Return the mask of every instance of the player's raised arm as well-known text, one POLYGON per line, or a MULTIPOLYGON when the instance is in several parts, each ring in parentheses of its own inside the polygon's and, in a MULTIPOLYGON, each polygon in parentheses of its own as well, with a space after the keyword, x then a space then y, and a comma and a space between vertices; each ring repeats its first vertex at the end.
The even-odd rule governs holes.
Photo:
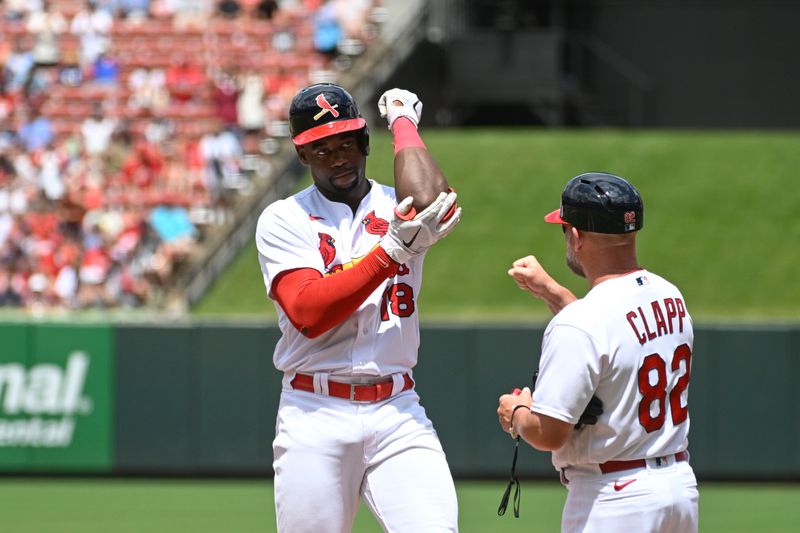
POLYGON ((418 213, 429 206, 441 192, 446 192, 449 188, 448 182, 421 139, 417 130, 422 111, 422 104, 417 95, 409 91, 395 88, 387 91, 380 97, 378 105, 381 116, 385 117, 393 134, 395 155, 394 166, 395 187, 398 200, 411 196, 414 200, 413 206, 418 213))

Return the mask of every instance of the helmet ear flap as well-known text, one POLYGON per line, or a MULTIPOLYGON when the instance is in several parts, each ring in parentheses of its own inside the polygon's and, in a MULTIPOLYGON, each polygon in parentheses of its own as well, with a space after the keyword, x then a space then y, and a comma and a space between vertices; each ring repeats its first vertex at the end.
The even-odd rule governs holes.
POLYGON ((364 156, 368 156, 370 148, 369 143, 369 128, 365 125, 360 131, 357 136, 357 140, 359 147, 361 151, 364 156))

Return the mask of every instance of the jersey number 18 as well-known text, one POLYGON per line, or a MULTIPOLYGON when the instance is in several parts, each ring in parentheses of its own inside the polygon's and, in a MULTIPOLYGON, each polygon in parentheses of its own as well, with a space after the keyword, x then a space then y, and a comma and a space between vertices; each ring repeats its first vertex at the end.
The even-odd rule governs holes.
POLYGON ((666 363, 658 353, 654 353, 645 357, 638 372, 638 388, 643 397, 639 404, 639 421, 648 433, 661 429, 664 423, 666 414, 666 399, 668 395, 673 425, 677 426, 686 420, 688 416, 688 405, 681 405, 681 395, 689 386, 690 372, 691 348, 686 344, 682 344, 675 349, 670 366, 673 372, 680 371, 682 361, 684 373, 679 377, 674 387, 668 393, 667 388, 666 363), (653 402, 657 402, 657 412, 655 416, 650 413, 653 402), (655 371, 657 378, 656 382, 651 384, 650 373, 655 371))
POLYGON ((389 309, 395 315, 402 317, 407 317, 413 314, 415 309, 413 289, 410 285, 401 282, 392 285, 386 289, 382 297, 381 304, 381 320, 385 321, 389 320, 389 309))

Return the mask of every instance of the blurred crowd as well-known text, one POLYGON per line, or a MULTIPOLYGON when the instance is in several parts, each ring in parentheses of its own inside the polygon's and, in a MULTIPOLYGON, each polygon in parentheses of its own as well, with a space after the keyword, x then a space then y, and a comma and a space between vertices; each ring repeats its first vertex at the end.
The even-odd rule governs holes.
POLYGON ((308 83, 334 80, 344 60, 360 53, 374 36, 381 9, 371 0, 110 0, 83 1, 7 0, 0 2, 0 306, 32 310, 161 306, 187 259, 201 247, 207 228, 226 220, 240 199, 253 190, 252 181, 269 168, 270 140, 285 135, 288 104, 297 90, 308 83))

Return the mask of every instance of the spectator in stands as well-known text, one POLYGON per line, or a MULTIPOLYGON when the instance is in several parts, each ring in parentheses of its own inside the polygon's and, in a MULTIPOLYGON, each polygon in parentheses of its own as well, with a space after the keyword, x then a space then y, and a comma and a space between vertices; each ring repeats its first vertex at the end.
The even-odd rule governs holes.
POLYGON ((217 118, 227 127, 232 128, 238 127, 239 120, 237 104, 240 94, 240 89, 237 81, 233 73, 233 66, 219 73, 214 79, 214 85, 213 96, 217 118))
POLYGON ((127 155, 122 168, 122 176, 126 183, 144 191, 149 190, 160 174, 164 166, 163 158, 158 146, 148 143, 144 138, 134 141, 133 148, 127 155))
POLYGON ((0 266, 0 307, 21 307, 23 303, 22 296, 18 290, 14 287, 13 280, 13 274, 11 268, 5 264, 0 266))
POLYGON ((247 134, 256 134, 263 131, 265 124, 264 87, 261 77, 253 66, 249 65, 250 66, 240 78, 239 83, 242 88, 237 101, 238 126, 247 134))
POLYGON ((102 237, 96 227, 89 227, 84 232, 83 252, 78 273, 80 283, 78 291, 78 299, 80 307, 98 307, 103 308, 108 306, 109 302, 104 289, 104 285, 111 267, 111 262, 104 249, 102 237))
POLYGON ((24 20, 29 13, 37 9, 37 2, 29 0, 4 0, 5 10, 5 19, 12 22, 16 22, 24 20))
POLYGON ((40 189, 47 200, 54 202, 61 200, 65 194, 66 190, 62 173, 67 160, 66 155, 51 142, 45 148, 37 157, 39 169, 38 180, 40 189))
MULTIPOLYGON (((207 182, 205 178, 205 162, 201 147, 201 142, 202 136, 194 132, 186 137, 185 142, 179 143, 176 148, 179 152, 179 156, 185 164, 186 179, 190 182, 192 190, 205 197, 208 196, 208 189, 207 182)), ((210 203, 207 199, 204 204, 210 203)))
POLYGON ((125 307, 137 308, 147 304, 152 297, 152 289, 144 276, 146 270, 141 266, 141 261, 137 261, 132 264, 123 263, 121 273, 121 285, 122 289, 121 304, 125 307))
POLYGON ((190 220, 187 212, 185 208, 181 206, 174 206, 160 205, 152 210, 148 220, 150 224, 155 231, 162 243, 170 246, 176 250, 180 250, 187 253, 193 244, 197 235, 197 230, 190 220))
POLYGON ((235 0, 217 0, 217 6, 216 4, 217 11, 220 15, 226 18, 232 19, 238 17, 242 11, 242 7, 239 1, 235 0))
POLYGON ((295 49, 296 38, 294 33, 288 25, 277 29, 273 35, 271 42, 273 48, 279 53, 286 54, 291 52, 295 49))
POLYGON ((78 275, 78 265, 79 253, 76 248, 75 256, 72 260, 64 262, 58 269, 54 280, 52 284, 52 288, 56 305, 69 309, 77 306, 77 297, 79 280, 78 275))
MULTIPOLYGON (((0 32, 0 71, 4 68, 6 62, 12 50, 12 43, 7 34, 3 32, 0 32)), ((0 77, 0 85, 4 84, 5 80, 0 77)))
MULTIPOLYGON (((11 233, 13 226, 15 223, 14 218, 8 209, 0 209, 0 251, 4 248, 11 233)), ((5 192, 5 185, 0 185, 0 191, 5 192)))
POLYGON ((23 146, 29 153, 43 148, 54 139, 54 132, 51 121, 40 114, 39 110, 35 107, 30 109, 29 114, 29 119, 24 121, 19 129, 18 137, 23 146))
POLYGON ((91 0, 95 3, 97 11, 104 11, 111 15, 112 17, 116 16, 119 9, 119 0, 91 0))
POLYGON ((117 60, 108 53, 104 52, 99 54, 92 66, 92 82, 106 86, 116 86, 119 80, 120 70, 120 66, 117 60))
POLYGON ((200 150, 205 164, 206 186, 216 200, 225 197, 226 192, 226 183, 232 183, 237 181, 241 174, 242 147, 237 137, 230 131, 221 126, 216 131, 210 132, 203 136, 200 142, 200 150))
POLYGON ((28 278, 28 297, 25 302, 25 308, 34 315, 39 315, 51 307, 55 302, 54 293, 52 289, 52 279, 46 274, 39 271, 34 271, 28 278))
POLYGON ((343 37, 343 31, 336 12, 335 7, 333 2, 325 2, 315 13, 313 19, 313 37, 314 47, 317 52, 328 55, 333 55, 337 52, 337 48, 339 43, 343 37))
POLYGON ((8 92, 4 83, 0 82, 0 125, 12 116, 15 104, 15 99, 13 95, 8 92))
POLYGON ((160 68, 137 67, 128 77, 128 85, 131 91, 128 103, 129 107, 138 110, 150 110, 157 115, 161 113, 167 106, 169 102, 169 94, 166 88, 166 75, 164 70, 160 68))
POLYGON ((172 2, 172 0, 151 0, 149 13, 152 18, 159 20, 165 20, 172 19, 175 13, 175 7, 172 2))
POLYGON ((33 107, 40 107, 46 99, 46 93, 58 80, 58 74, 56 70, 51 68, 46 68, 38 66, 34 66, 23 90, 23 95, 28 106, 33 107))
POLYGON ((196 29, 203 29, 213 13, 214 7, 214 0, 171 0, 174 7, 173 25, 177 30, 196 29))
POLYGON ((35 44, 32 52, 35 64, 42 66, 52 66, 58 64, 60 57, 59 37, 67 28, 67 21, 59 10, 53 6, 49 0, 43 0, 42 10, 31 12, 26 25, 28 31, 36 36, 35 44))
POLYGON ((148 220, 159 239, 160 243, 151 261, 153 272, 162 286, 166 286, 171 278, 174 268, 190 254, 196 245, 197 230, 190 220, 186 209, 180 206, 171 206, 161 205, 153 209, 148 220))
POLYGON ((176 130, 175 125, 169 118, 162 116, 157 116, 149 121, 144 131, 144 136, 148 143, 155 146, 165 146, 174 140, 176 130))
POLYGON ((133 150, 133 142, 131 133, 121 126, 114 128, 109 145, 102 153, 101 157, 102 165, 102 174, 108 177, 112 180, 123 181, 122 171, 129 155, 133 150))
POLYGON ((84 8, 75 15, 70 26, 70 32, 80 37, 81 65, 88 66, 93 64, 99 55, 110 48, 110 34, 113 27, 113 18, 109 11, 98 9, 95 0, 88 0, 84 8))
MULTIPOLYGON (((12 187, 9 198, 12 212, 19 214, 24 213, 27 208, 27 198, 28 196, 26 188, 30 186, 35 186, 36 182, 36 170, 31 158, 31 152, 26 150, 17 133, 15 138, 15 142, 9 147, 9 157, 13 163, 15 180, 11 183, 12 187)), ((4 204, 0 201, 0 207, 4 204)), ((23 114, 19 116, 27 116, 23 114)))
POLYGON ((147 18, 150 10, 150 0, 119 0, 117 5, 122 16, 127 19, 143 20, 147 18))
POLYGON ((197 92, 208 82, 204 72, 197 64, 193 62, 185 54, 176 54, 173 62, 167 70, 166 75, 166 85, 173 102, 182 104, 190 102, 194 99, 197 92))
POLYGON ((363 41, 368 39, 368 34, 366 33, 369 14, 372 8, 373 0, 328 0, 328 3, 333 5, 335 16, 343 30, 345 39, 354 39, 363 41))
POLYGON ((255 12, 257 18, 262 19, 271 20, 279 9, 278 2, 275 0, 260 0, 256 6, 255 12))
POLYGON ((30 50, 26 49, 21 38, 17 38, 4 66, 3 78, 6 80, 8 92, 17 93, 21 91, 27 82, 31 71, 34 65, 34 59, 33 54, 30 50))
POLYGON ((87 154, 91 156, 102 154, 109 146, 111 141, 111 137, 117 124, 117 119, 104 115, 102 103, 95 103, 93 107, 93 111, 92 115, 84 120, 81 126, 81 131, 84 147, 87 154))
POLYGON ((83 81, 83 70, 80 65, 79 57, 77 49, 73 48, 69 48, 64 51, 60 65, 59 80, 61 84, 74 87, 79 86, 83 81))

